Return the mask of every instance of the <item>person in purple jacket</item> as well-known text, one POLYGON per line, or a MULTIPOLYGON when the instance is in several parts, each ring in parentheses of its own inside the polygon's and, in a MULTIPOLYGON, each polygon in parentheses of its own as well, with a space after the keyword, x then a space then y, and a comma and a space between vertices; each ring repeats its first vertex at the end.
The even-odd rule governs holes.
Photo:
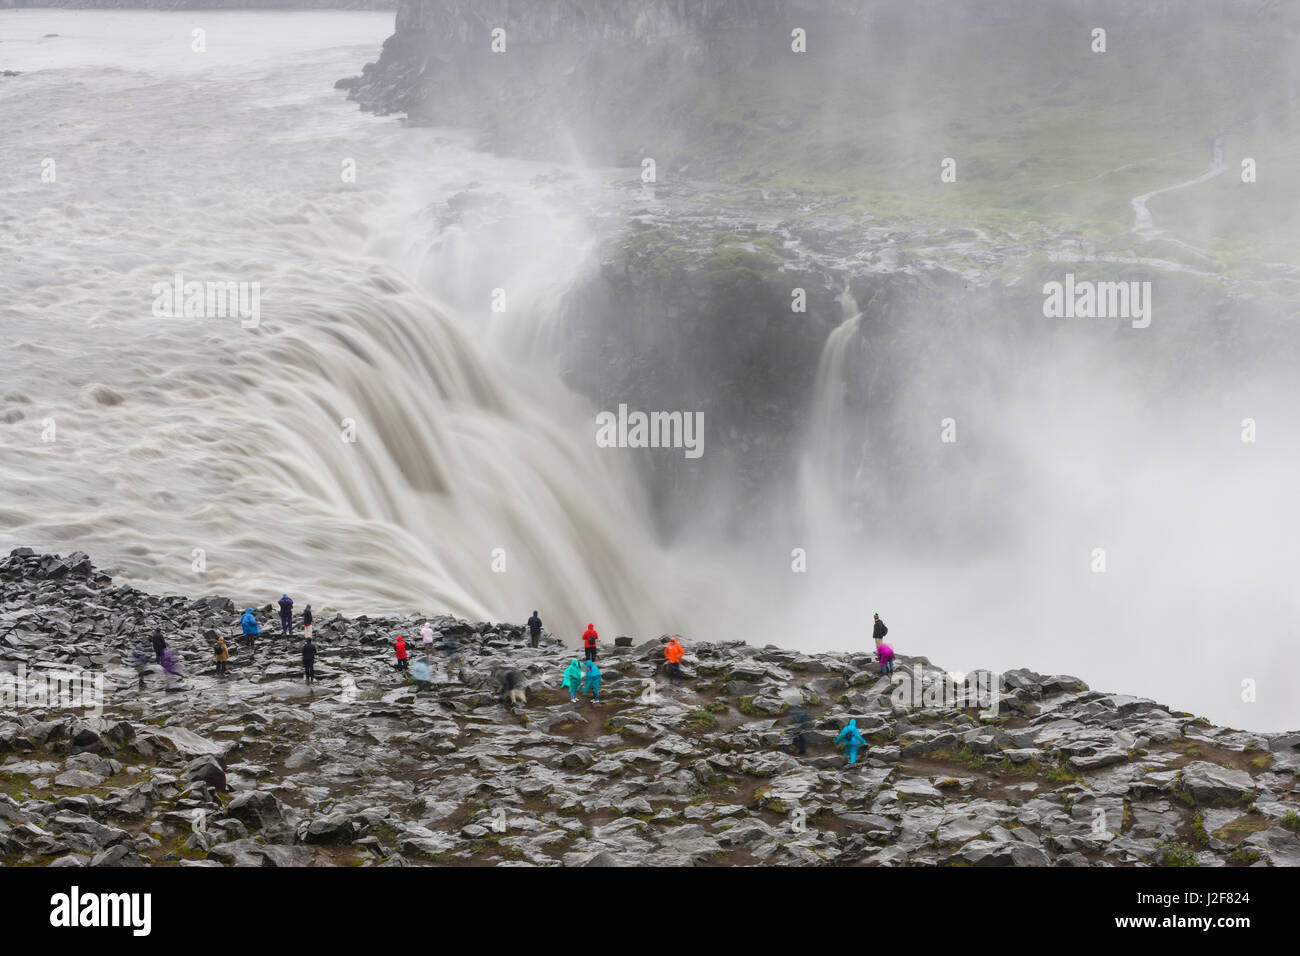
POLYGON ((287 636, 291 635, 292 627, 292 616, 293 602, 286 593, 282 597, 278 602, 280 609, 280 618, 282 630, 282 635, 287 636))
POLYGON ((878 658, 881 669, 882 676, 888 676, 893 674, 895 653, 889 644, 882 643, 878 645, 878 658))

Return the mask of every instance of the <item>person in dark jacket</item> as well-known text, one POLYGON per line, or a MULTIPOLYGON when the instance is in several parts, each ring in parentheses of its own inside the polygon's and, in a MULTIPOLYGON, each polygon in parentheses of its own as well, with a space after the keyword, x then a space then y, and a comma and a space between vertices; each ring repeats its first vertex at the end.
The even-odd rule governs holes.
POLYGON ((293 602, 286 593, 282 597, 278 602, 280 610, 280 619, 283 636, 290 636, 292 628, 292 616, 293 602))
POLYGON ((311 604, 306 604, 302 617, 305 635, 307 639, 311 638, 313 619, 311 604))
POLYGON ((878 613, 874 614, 873 637, 875 643, 878 647, 888 632, 888 628, 880 618, 878 613))
POLYGON ((537 610, 534 610, 531 617, 528 619, 527 624, 529 631, 532 648, 538 648, 543 626, 537 610))
POLYGON ((301 651, 306 681, 310 685, 314 683, 314 663, 317 653, 317 649, 310 636, 308 635, 301 651))
POLYGON ((587 629, 582 636, 584 647, 586 661, 595 661, 597 656, 597 649, 598 635, 593 623, 589 623, 587 629))
POLYGON ((801 708, 793 714, 791 719, 792 729, 792 742, 799 755, 806 755, 806 740, 805 736, 811 728, 811 718, 808 712, 801 708))
POLYGON ((155 656, 155 662, 160 666, 163 662, 163 656, 164 652, 167 648, 166 642, 160 629, 155 629, 152 635, 152 646, 155 656))

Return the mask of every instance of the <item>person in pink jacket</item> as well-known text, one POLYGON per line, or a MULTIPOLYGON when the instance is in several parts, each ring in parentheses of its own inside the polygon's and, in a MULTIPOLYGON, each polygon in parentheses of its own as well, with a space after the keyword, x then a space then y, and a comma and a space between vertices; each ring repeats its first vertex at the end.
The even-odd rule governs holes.
POLYGON ((882 643, 877 647, 878 655, 878 659, 881 669, 882 676, 892 675, 894 671, 894 664, 895 652, 888 644, 882 643))

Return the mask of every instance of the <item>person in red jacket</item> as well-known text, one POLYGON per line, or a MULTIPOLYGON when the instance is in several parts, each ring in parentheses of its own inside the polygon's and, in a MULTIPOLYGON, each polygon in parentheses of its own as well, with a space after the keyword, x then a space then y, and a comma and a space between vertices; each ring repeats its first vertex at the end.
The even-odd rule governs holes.
POLYGON ((406 670, 408 666, 408 658, 406 645, 403 637, 399 634, 396 639, 396 646, 397 668, 400 670, 406 670))
POLYGON ((664 655, 668 662, 668 676, 671 683, 684 678, 680 668, 680 664, 684 656, 684 650, 678 641, 676 637, 670 637, 669 642, 664 651, 664 655))
POLYGON ((597 654, 597 647, 598 635, 592 623, 589 623, 587 629, 582 636, 585 650, 585 659, 588 661, 595 661, 597 654))

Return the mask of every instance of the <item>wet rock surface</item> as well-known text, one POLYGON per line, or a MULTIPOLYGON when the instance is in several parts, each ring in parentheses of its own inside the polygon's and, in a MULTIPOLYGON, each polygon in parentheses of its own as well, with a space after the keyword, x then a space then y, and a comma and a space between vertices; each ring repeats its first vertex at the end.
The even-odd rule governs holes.
POLYGON ((1008 671, 975 707, 957 696, 946 674, 921 657, 898 657, 897 684, 881 678, 868 650, 815 654, 686 638, 685 682, 666 684, 662 637, 602 650, 602 702, 571 703, 559 680, 572 651, 549 635, 533 650, 521 626, 434 617, 433 681, 420 686, 394 667, 390 638, 414 632, 422 617, 317 617, 317 685, 307 688, 298 666, 300 638, 260 637, 252 653, 233 640, 229 674, 218 678, 209 652, 216 633, 235 634, 238 602, 151 595, 114 583, 83 554, 57 557, 18 548, 0 563, 0 858, 4 865, 111 866, 168 865, 950 865, 954 866, 1285 865, 1300 863, 1300 795, 1295 780, 1300 734, 1253 734, 1224 728, 1150 700, 1089 690, 1071 676, 1008 671), (188 672, 179 681, 147 668, 143 688, 129 657, 158 627, 188 672), (493 676, 502 665, 517 667, 528 681, 528 703, 515 713, 496 698, 493 676), (866 741, 853 766, 833 741, 851 716, 866 741), (56 690, 81 677, 103 692, 71 701, 56 690), (809 713, 803 755, 791 744, 792 712, 809 713))

